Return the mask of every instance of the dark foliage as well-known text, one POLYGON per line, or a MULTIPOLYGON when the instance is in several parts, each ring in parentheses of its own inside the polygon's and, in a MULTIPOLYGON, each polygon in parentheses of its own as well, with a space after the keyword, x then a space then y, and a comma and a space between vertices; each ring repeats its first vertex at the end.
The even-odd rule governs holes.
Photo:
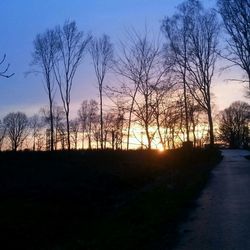
POLYGON ((249 139, 249 129, 250 111, 250 107, 248 103, 238 101, 231 104, 230 107, 221 112, 220 123, 220 128, 219 126, 220 132, 220 139, 229 145, 230 148, 242 148, 240 147, 246 148, 248 147, 249 139))

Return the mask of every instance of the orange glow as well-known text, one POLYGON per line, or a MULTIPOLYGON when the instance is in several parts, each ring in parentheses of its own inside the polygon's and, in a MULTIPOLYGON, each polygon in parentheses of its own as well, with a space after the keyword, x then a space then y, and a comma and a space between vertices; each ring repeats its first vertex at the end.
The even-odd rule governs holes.
POLYGON ((164 150, 161 146, 161 148, 158 148, 158 150, 160 153, 164 152, 164 150))

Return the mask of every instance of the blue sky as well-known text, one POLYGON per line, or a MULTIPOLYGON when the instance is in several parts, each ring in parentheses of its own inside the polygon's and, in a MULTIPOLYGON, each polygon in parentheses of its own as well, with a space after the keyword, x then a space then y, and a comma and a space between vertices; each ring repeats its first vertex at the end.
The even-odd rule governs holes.
MULTIPOLYGON (((47 104, 47 97, 44 91, 42 81, 40 76, 29 75, 27 78, 24 73, 30 70, 31 55, 33 48, 33 41, 36 35, 59 24, 63 24, 66 19, 75 20, 80 30, 90 32, 94 35, 100 35, 106 32, 115 44, 124 36, 125 30, 133 27, 137 30, 143 29, 146 23, 152 32, 158 35, 161 21, 165 16, 172 15, 176 6, 183 0, 74 0, 70 1, 60 0, 0 0, 1 15, 0 30, 0 56, 5 53, 7 54, 7 61, 11 63, 10 72, 15 72, 15 75, 9 79, 0 79, 0 118, 9 112, 19 110, 31 114, 37 112, 39 108, 47 104)), ((73 115, 83 99, 95 98, 97 95, 97 90, 95 86, 95 78, 89 58, 86 58, 78 71, 72 92, 72 105, 73 115)), ((220 78, 220 84, 216 84, 214 90, 216 98, 215 101, 220 109, 229 105, 232 100, 242 99, 242 90, 241 86, 224 82, 223 75, 220 78), (237 94, 235 94, 235 89, 237 89, 237 94)), ((201 1, 207 6, 212 6, 214 1, 201 1)), ((60 103, 60 99, 56 97, 58 105, 60 103)))

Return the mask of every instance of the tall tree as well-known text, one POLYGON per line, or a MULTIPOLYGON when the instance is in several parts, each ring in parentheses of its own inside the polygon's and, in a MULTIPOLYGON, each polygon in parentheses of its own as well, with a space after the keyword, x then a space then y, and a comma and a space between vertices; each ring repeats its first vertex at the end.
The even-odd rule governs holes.
POLYGON ((5 116, 3 120, 3 123, 6 129, 6 135, 9 140, 11 144, 11 148, 13 151, 17 151, 17 150, 22 144, 24 140, 27 136, 27 132, 29 123, 28 120, 27 116, 23 113, 22 112, 19 112, 15 113, 10 113, 5 116))
POLYGON ((192 1, 187 1, 181 4, 177 7, 177 13, 170 17, 164 18, 162 25, 162 30, 166 37, 167 41, 166 43, 167 57, 169 57, 172 62, 172 69, 178 78, 183 88, 184 105, 185 113, 185 120, 186 140, 189 141, 189 131, 188 92, 187 80, 188 71, 187 66, 188 68, 189 50, 190 34, 192 30, 192 23, 191 19, 194 17, 195 13, 201 9, 201 6, 199 2, 195 0, 190 0, 192 1))
POLYGON ((101 145, 101 149, 103 149, 103 85, 104 81, 107 71, 110 67, 113 59, 113 47, 110 41, 110 39, 107 35, 103 35, 101 38, 97 39, 93 39, 91 43, 90 52, 93 62, 95 73, 97 78, 99 94, 100 116, 101 137, 100 140, 101 145))
POLYGON ((211 86, 215 68, 215 64, 219 53, 218 48, 218 35, 220 30, 219 25, 217 18, 216 12, 212 10, 198 12, 191 21, 192 21, 192 30, 190 35, 188 69, 188 79, 189 83, 188 86, 191 93, 194 98, 202 108, 206 111, 209 125, 210 145, 213 146, 214 142, 213 121, 212 116, 211 93, 211 86))
POLYGON ((222 17, 225 29, 229 36, 229 39, 226 40, 227 44, 225 57, 234 64, 237 65, 245 71, 247 78, 248 86, 250 90, 250 0, 218 0, 218 5, 219 11, 222 17))
POLYGON ((67 144, 68 150, 70 150, 70 127, 69 120, 70 112, 71 92, 73 84, 74 77, 77 70, 82 60, 85 51, 91 39, 91 35, 84 35, 84 33, 78 30, 77 26, 75 22, 66 21, 63 27, 58 27, 56 30, 59 47, 58 58, 54 62, 54 68, 53 66, 56 81, 59 87, 60 94, 64 109, 66 118, 67 144))
POLYGON ((47 30, 45 33, 39 34, 36 37, 33 43, 34 45, 34 50, 32 56, 33 58, 32 65, 39 67, 39 72, 41 72, 45 82, 45 90, 49 100, 49 113, 50 133, 50 150, 53 151, 54 149, 54 128, 53 113, 54 97, 55 91, 53 79, 53 70, 55 58, 58 52, 58 41, 55 34, 55 30, 47 30))

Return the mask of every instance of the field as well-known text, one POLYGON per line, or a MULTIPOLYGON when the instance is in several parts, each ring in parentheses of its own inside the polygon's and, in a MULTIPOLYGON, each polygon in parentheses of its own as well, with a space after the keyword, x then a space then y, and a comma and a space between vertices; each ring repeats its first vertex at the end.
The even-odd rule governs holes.
POLYGON ((87 249, 91 250, 108 249, 161 249, 162 246, 171 248, 178 237, 177 229, 179 223, 184 219, 197 196, 208 180, 210 171, 221 159, 220 151, 214 150, 206 150, 196 149, 189 152, 181 150, 175 150, 166 152, 150 151, 117 151, 107 150, 103 151, 39 152, 0 152, 0 231, 1 249, 87 249))

